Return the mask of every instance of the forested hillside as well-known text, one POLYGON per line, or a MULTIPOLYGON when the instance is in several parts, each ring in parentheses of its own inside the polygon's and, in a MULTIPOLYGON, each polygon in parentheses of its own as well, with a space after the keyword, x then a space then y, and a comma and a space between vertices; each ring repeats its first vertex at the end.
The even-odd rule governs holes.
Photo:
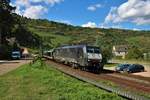
POLYGON ((38 20, 28 19, 24 18, 24 22, 26 23, 26 27, 32 32, 38 35, 42 38, 44 47, 47 48, 51 48, 66 44, 84 44, 97 45, 101 47, 106 47, 110 48, 114 45, 121 45, 123 44, 128 45, 132 47, 136 47, 143 51, 143 52, 147 52, 150 51, 150 47, 148 46, 150 43, 150 31, 137 31, 118 29, 109 29, 91 28, 85 28, 77 26, 73 26, 61 23, 45 20, 38 20))

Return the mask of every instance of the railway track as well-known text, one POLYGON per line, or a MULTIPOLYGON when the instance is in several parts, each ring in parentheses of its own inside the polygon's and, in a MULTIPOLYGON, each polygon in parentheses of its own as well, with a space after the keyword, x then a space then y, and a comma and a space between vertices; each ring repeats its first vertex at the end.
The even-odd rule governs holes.
MULTIPOLYGON (((121 74, 122 75, 114 74, 110 74, 111 76, 124 79, 129 80, 131 80, 137 82, 146 84, 150 84, 150 81, 136 78, 134 77, 125 76, 121 74)), ((109 75, 109 74, 108 73, 108 75, 109 75)), ((140 78, 141 78, 141 77, 140 76, 140 78)))
POLYGON ((149 98, 144 97, 146 96, 141 96, 137 94, 132 91, 126 91, 120 88, 106 85, 105 83, 101 82, 101 80, 105 80, 110 81, 116 83, 120 85, 124 88, 128 87, 129 88, 134 89, 132 90, 138 91, 136 90, 146 93, 150 93, 150 85, 147 81, 143 81, 146 82, 142 84, 142 81, 137 80, 139 81, 132 79, 134 80, 128 80, 126 76, 126 79, 123 79, 123 76, 121 76, 121 79, 119 75, 111 74, 113 75, 109 74, 101 74, 99 75, 83 71, 77 70, 74 69, 62 64, 54 62, 55 61, 47 60, 49 61, 46 61, 46 63, 55 66, 53 67, 60 71, 70 76, 78 79, 82 81, 87 82, 94 85, 99 88, 103 89, 107 91, 115 93, 127 99, 140 100, 149 100, 149 98))

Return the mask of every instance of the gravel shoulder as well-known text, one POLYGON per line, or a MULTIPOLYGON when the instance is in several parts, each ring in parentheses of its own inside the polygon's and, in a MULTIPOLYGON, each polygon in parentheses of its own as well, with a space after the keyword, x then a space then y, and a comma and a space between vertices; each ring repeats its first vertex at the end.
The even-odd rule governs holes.
POLYGON ((145 67, 145 72, 133 73, 133 75, 139 75, 145 77, 149 77, 150 79, 150 67, 145 67))
POLYGON ((29 63, 31 60, 15 60, 11 61, 0 61, 0 76, 5 74, 21 66, 22 65, 29 63))

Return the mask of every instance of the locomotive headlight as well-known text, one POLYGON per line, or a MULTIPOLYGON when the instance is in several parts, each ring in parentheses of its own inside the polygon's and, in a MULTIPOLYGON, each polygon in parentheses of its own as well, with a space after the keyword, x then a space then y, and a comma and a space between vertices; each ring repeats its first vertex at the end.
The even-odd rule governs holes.
POLYGON ((100 54, 99 53, 99 58, 102 59, 102 55, 100 54))

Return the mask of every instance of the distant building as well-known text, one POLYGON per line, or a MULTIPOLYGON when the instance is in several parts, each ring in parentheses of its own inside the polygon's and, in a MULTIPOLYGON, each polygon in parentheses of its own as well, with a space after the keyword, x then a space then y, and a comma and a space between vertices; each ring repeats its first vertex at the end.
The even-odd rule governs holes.
POLYGON ((150 60, 150 52, 146 53, 143 53, 144 59, 145 60, 150 60))
POLYGON ((126 54, 128 53, 128 46, 126 45, 116 45, 115 47, 114 45, 112 51, 113 55, 117 57, 118 56, 122 57, 124 59, 126 54))
POLYGON ((21 49, 22 53, 22 57, 25 58, 29 57, 29 52, 27 48, 23 48, 21 49))

